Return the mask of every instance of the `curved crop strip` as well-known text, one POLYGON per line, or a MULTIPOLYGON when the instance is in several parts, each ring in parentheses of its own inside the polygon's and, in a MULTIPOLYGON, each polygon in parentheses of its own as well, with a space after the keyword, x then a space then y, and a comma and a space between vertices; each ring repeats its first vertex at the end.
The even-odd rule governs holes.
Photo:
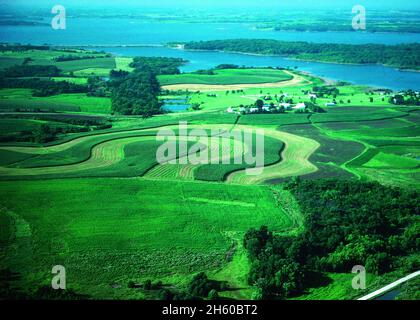
POLYGON ((406 157, 389 153, 382 152, 380 149, 378 153, 371 159, 362 166, 367 168, 386 169, 401 169, 420 168, 420 161, 413 158, 406 157))
POLYGON ((194 167, 186 165, 174 164, 158 164, 145 173, 142 177, 153 179, 163 179, 167 180, 176 179, 192 180, 193 176, 192 172, 194 167))
POLYGON ((25 160, 35 156, 35 155, 28 154, 16 152, 5 150, 0 150, 0 166, 8 166, 25 160))
MULTIPOLYGON (((0 176, 6 177, 15 176, 35 176, 56 175, 60 177, 66 177, 76 173, 91 176, 135 176, 134 172, 139 171, 138 175, 142 174, 152 167, 156 165, 156 148, 160 145, 156 140, 156 136, 143 136, 127 137, 109 140, 99 143, 91 149, 91 153, 88 159, 81 162, 64 165, 60 165, 30 168, 22 168, 0 167, 0 176), (140 153, 147 151, 147 155, 136 159, 140 154, 131 150, 126 150, 127 147, 135 147, 132 145, 139 142, 148 142, 152 145, 147 145, 139 149, 140 153), (134 156, 134 160, 130 160, 130 156, 134 156), (109 171, 103 171, 106 167, 109 171), (152 152, 149 147, 152 147, 152 152), (130 169, 130 166, 135 167, 130 169)), ((178 142, 181 139, 186 140, 186 137, 177 137, 178 142)))
POLYGON ((245 84, 250 84, 265 83, 278 82, 288 80, 290 80, 294 77, 282 70, 272 69, 219 69, 215 70, 214 69, 212 74, 185 73, 173 75, 162 75, 158 76, 158 80, 161 86, 170 85, 194 83, 197 84, 220 85, 245 84))
MULTIPOLYGON (((12 167, 27 168, 43 167, 60 166, 80 163, 89 159, 93 147, 101 143, 117 139, 141 136, 156 136, 157 130, 148 129, 148 130, 133 131, 131 130, 123 132, 114 133, 111 135, 108 133, 100 135, 96 135, 88 139, 78 140, 78 144, 67 145, 64 150, 53 152, 48 152, 44 154, 32 155, 32 157, 25 157, 29 159, 27 161, 24 157, 21 161, 13 163, 12 167)), ((164 128, 172 128, 175 135, 178 131, 176 127, 168 126, 164 128)), ((11 152, 4 150, 0 150, 0 151, 7 152, 11 152)), ((54 147, 46 147, 50 149, 54 147)), ((32 152, 32 147, 29 147, 32 152)))
MULTIPOLYGON (((97 139, 99 137, 106 137, 110 139, 114 137, 118 137, 119 135, 128 133, 131 134, 156 131, 156 128, 148 128, 146 129, 141 129, 112 132, 92 135, 88 135, 80 137, 74 139, 60 144, 44 147, 26 147, 14 146, 0 147, 0 150, 4 150, 23 153, 30 154, 38 154, 38 155, 54 153, 66 150, 76 145, 93 140, 97 139)), ((172 126, 164 126, 168 128, 172 126)))
POLYGON ((156 137, 150 132, 143 132, 135 134, 121 134, 110 138, 107 136, 100 136, 88 141, 82 142, 65 150, 51 153, 36 155, 13 164, 9 167, 22 168, 36 168, 45 167, 64 166, 74 164, 78 164, 87 161, 91 157, 93 148, 101 144, 112 141, 127 138, 156 137))
MULTIPOLYGON (((245 144, 241 141, 244 151, 242 154, 242 163, 238 164, 234 164, 234 155, 232 152, 229 164, 209 164, 200 166, 195 172, 195 177, 197 180, 210 181, 224 181, 229 174, 233 172, 243 170, 247 168, 251 168, 255 166, 255 164, 247 164, 245 160, 246 155, 250 155, 255 156, 256 152, 255 146, 256 136, 257 135, 253 134, 253 142, 251 145, 245 144)), ((268 166, 281 161, 281 154, 280 154, 284 147, 283 142, 277 139, 268 136, 264 136, 264 153, 259 156, 264 156, 264 166, 268 166)), ((226 159, 229 160, 229 159, 226 155, 226 159)))
POLYGON ((294 78, 286 81, 267 83, 243 84, 216 85, 204 84, 194 84, 196 83, 188 84, 179 84, 162 86, 162 89, 166 90, 175 91, 181 90, 198 91, 206 92, 213 91, 219 91, 234 90, 254 88, 276 88, 297 86, 307 84, 311 84, 310 81, 301 76, 288 73, 294 78))
MULTIPOLYGON (((124 147, 129 144, 144 139, 150 140, 155 139, 156 129, 143 129, 140 130, 105 134, 79 138, 66 143, 54 146, 42 148, 24 147, 15 147, 21 150, 29 150, 28 155, 37 155, 33 152, 37 152, 39 157, 46 157, 46 159, 37 159, 31 158, 27 165, 27 168, 17 167, 0 168, 0 175, 6 176, 23 176, 46 175, 57 174, 61 175, 94 169, 96 170, 101 168, 108 167, 121 161, 124 159, 124 147), (73 155, 66 154, 70 151, 74 151, 73 155), (110 152, 113 156, 107 155, 106 152, 110 152)), ((176 135, 178 126, 168 126, 164 128, 172 128, 176 135)), ((195 127, 191 125, 191 129, 195 127)))
MULTIPOLYGON (((262 174, 250 175, 243 170, 227 175, 227 181, 230 183, 245 184, 256 184, 263 183, 266 181, 280 178, 304 175, 315 172, 319 169, 309 161, 309 157, 320 147, 320 144, 314 140, 280 131, 269 129, 265 129, 265 135, 270 136, 284 142, 285 147, 282 153, 282 161, 279 162, 270 166, 264 167, 262 174)), ((250 128, 251 127, 238 126, 244 128, 250 128)))
POLYGON ((358 167, 362 166, 369 161, 375 156, 379 153, 379 150, 375 148, 367 148, 364 152, 347 163, 347 166, 352 167, 358 167))
POLYGON ((151 137, 131 137, 129 138, 123 138, 111 140, 99 144, 92 148, 92 152, 90 158, 86 161, 80 163, 60 166, 43 167, 33 168, 22 168, 0 167, 0 176, 28 176, 45 175, 60 174, 80 172, 91 169, 99 169, 110 166, 124 159, 124 149, 128 144, 139 141, 139 139, 144 141, 154 139, 151 137))
MULTIPOLYGON (((318 125, 312 124, 301 124, 291 126, 281 127, 282 131, 305 137, 310 138, 319 142, 321 146, 311 156, 309 160, 317 166, 319 170, 312 174, 306 175, 304 179, 335 178, 351 178, 354 174, 344 165, 359 156, 366 149, 365 145, 359 142, 342 139, 339 139, 337 134, 333 138, 329 133, 330 131, 318 125)), ((280 181, 271 181, 274 183, 280 181)))
MULTIPOLYGON (((186 160, 187 164, 179 164, 181 162, 190 156, 190 154, 178 157, 178 164, 173 164, 166 163, 160 164, 154 167, 145 174, 144 177, 156 178, 165 179, 174 179, 178 178, 182 179, 193 180, 195 175, 195 170, 201 165, 192 164, 188 163, 188 159, 186 160)), ((231 154, 238 150, 244 152, 248 152, 248 147, 242 143, 241 146, 234 144, 231 138, 217 137, 212 137, 207 140, 206 146, 209 157, 208 160, 211 161, 218 158, 216 157, 221 153, 220 161, 227 160, 231 159, 231 154), (224 141, 229 140, 231 147, 231 153, 228 153, 223 147, 219 149, 219 143, 224 141)), ((226 144, 222 144, 226 147, 227 149, 226 144)))

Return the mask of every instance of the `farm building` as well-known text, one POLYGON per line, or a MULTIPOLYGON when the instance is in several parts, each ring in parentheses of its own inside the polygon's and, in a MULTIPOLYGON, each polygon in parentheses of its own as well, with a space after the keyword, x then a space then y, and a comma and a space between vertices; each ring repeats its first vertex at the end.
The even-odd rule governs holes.
POLYGON ((293 109, 296 110, 302 110, 306 109, 306 105, 304 103, 300 103, 295 106, 291 108, 293 109))

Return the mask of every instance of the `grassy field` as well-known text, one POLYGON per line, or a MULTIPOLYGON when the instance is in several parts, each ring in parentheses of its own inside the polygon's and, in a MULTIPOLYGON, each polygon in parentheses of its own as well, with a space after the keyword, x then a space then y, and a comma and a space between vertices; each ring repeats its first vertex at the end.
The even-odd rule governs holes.
POLYGON ((116 68, 115 58, 100 58, 96 59, 77 60, 73 61, 57 62, 53 64, 64 72, 76 72, 74 73, 81 72, 87 70, 108 70, 108 75, 111 70, 116 68))
POLYGON ((268 69, 224 69, 220 70, 215 70, 213 75, 188 73, 177 75, 162 75, 158 77, 159 82, 164 86, 166 85, 183 84, 201 84, 218 85, 241 84, 255 84, 279 82, 293 79, 292 76, 280 70, 268 69))
POLYGON ((85 94, 63 94, 47 97, 33 97, 30 89, 0 89, 0 110, 12 112, 18 110, 24 110, 35 111, 39 110, 44 111, 79 112, 90 113, 107 114, 111 114, 111 102, 109 98, 95 97, 90 97, 85 94))
MULTIPOLYGON (((98 298, 140 298, 145 296, 141 290, 127 289, 127 281, 132 280, 140 282, 150 278, 163 281, 164 284, 180 286, 194 273, 200 271, 222 270, 227 266, 226 255, 232 243, 229 233, 236 233, 238 237, 251 227, 257 225, 267 225, 278 232, 291 226, 291 221, 276 203, 269 188, 262 186, 233 186, 221 184, 166 182, 164 189, 160 182, 141 179, 79 179, 75 180, 32 181, 13 183, 0 183, 1 205, 6 208, 2 213, 14 217, 13 226, 8 229, 9 234, 20 228, 28 228, 28 234, 15 236, 10 244, 22 247, 18 251, 2 246, 2 253, 11 249, 1 263, 2 267, 7 266, 19 271, 23 281, 28 284, 28 288, 36 288, 41 283, 48 283, 52 265, 61 264, 66 265, 68 276, 68 286, 84 294, 98 298), (30 264, 23 263, 28 259, 32 260, 30 264), (227 208, 230 214, 226 218, 227 208)), ((231 274, 234 278, 241 275, 231 274)))
POLYGON ((116 67, 114 68, 117 70, 121 70, 125 71, 132 72, 134 69, 130 67, 130 65, 133 61, 133 58, 120 57, 116 57, 115 60, 116 67))

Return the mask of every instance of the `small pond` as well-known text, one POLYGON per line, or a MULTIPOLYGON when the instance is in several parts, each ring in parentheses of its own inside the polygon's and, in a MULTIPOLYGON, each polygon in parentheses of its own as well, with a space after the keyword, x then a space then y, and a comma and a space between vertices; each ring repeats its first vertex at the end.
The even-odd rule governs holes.
POLYGON ((175 99, 164 99, 163 101, 164 103, 162 108, 167 111, 174 112, 180 112, 188 110, 188 109, 190 106, 190 104, 188 104, 188 99, 186 98, 177 98, 175 99))

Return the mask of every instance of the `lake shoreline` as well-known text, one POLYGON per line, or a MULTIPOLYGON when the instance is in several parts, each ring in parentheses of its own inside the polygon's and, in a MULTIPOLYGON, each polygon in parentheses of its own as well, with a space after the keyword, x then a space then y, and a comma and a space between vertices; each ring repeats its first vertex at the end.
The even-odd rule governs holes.
POLYGON ((215 52, 233 54, 239 54, 251 56, 268 57, 279 57, 283 58, 287 60, 294 61, 313 62, 331 64, 343 65, 366 66, 381 66, 390 68, 398 71, 407 72, 413 72, 420 73, 420 70, 412 69, 404 69, 389 65, 377 63, 378 64, 366 64, 352 63, 338 62, 326 61, 314 59, 303 59, 290 57, 282 55, 274 55, 264 54, 250 53, 237 51, 215 50, 210 50, 190 49, 186 49, 183 47, 175 46, 177 47, 171 46, 166 47, 176 50, 182 50, 192 52, 215 52))

